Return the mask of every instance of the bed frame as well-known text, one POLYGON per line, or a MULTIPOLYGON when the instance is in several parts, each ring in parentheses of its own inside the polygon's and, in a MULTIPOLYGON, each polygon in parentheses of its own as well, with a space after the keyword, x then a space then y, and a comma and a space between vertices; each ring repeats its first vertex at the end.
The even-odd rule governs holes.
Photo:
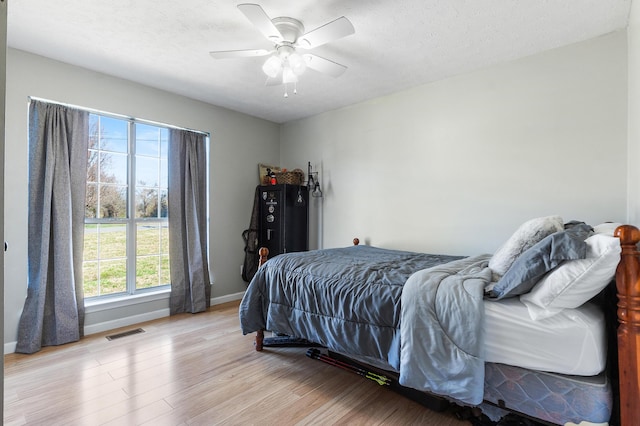
POLYGON ((640 292, 640 254, 637 245, 640 241, 640 230, 634 226, 624 225, 617 228, 614 235, 620 238, 621 248, 621 259, 616 271, 616 285, 618 301, 617 319, 619 324, 617 332, 620 425, 629 426, 636 424, 640 421, 640 292))
MULTIPOLYGON (((617 295, 617 315, 618 389, 616 393, 619 404, 619 414, 620 426, 631 426, 639 424, 640 420, 640 252, 637 247, 640 242, 640 229, 631 225, 622 225, 615 230, 614 235, 620 239, 621 249, 621 258, 616 271, 615 284, 617 295)), ((255 349, 260 352, 263 348, 264 330, 259 330, 256 335, 255 342, 255 349)), ((259 251, 259 267, 267 261, 269 250, 263 247, 259 251)), ((355 237, 353 244, 358 246, 359 240, 355 237)))

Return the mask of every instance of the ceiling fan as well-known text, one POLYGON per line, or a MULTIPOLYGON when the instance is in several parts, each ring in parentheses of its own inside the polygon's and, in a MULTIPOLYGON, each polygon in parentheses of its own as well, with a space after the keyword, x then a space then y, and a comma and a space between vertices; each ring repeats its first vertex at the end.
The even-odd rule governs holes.
POLYGON ((209 54, 216 59, 221 59, 269 56, 262 66, 263 71, 268 76, 267 85, 285 84, 285 97, 287 97, 286 84, 294 83, 294 89, 299 77, 307 68, 336 77, 342 74, 347 68, 346 66, 310 53, 299 54, 297 49, 308 50, 355 33, 355 29, 349 20, 343 16, 313 30, 305 33, 305 29, 303 23, 296 19, 289 17, 279 17, 271 19, 258 4, 245 3, 237 6, 240 10, 268 40, 275 44, 272 50, 260 49, 213 51, 209 54))

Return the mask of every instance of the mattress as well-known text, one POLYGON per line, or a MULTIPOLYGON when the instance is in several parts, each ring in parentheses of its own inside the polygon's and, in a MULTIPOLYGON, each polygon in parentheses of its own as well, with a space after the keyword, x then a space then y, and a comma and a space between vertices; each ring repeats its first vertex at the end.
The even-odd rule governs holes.
POLYGON ((565 376, 552 373, 538 372, 507 365, 489 363, 485 364, 485 378, 484 399, 494 407, 484 402, 481 407, 483 412, 495 421, 505 413, 496 412, 497 407, 515 411, 556 424, 565 425, 568 421, 578 424, 584 421, 595 423, 604 423, 610 420, 613 405, 611 384, 605 373, 590 377, 565 376))
POLYGON ((496 302, 485 302, 485 361, 490 362, 511 365, 527 369, 579 376, 594 376, 605 370, 607 346, 604 314, 596 305, 589 303, 575 309, 567 309, 552 317, 542 320, 532 321, 525 306, 517 297, 496 302))

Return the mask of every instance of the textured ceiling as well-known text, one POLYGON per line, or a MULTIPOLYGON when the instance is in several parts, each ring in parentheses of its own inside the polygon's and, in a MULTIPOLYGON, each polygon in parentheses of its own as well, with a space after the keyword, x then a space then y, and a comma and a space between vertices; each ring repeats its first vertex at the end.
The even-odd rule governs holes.
POLYGON ((262 58, 214 60, 207 52, 214 50, 271 48, 270 43, 235 6, 246 1, 212 0, 13 0, 8 6, 8 43, 11 47, 144 84, 280 123, 309 116, 480 68, 588 39, 626 28, 631 0, 304 0, 289 1, 263 0, 258 2, 269 17, 288 16, 302 21, 308 31, 341 16, 347 17, 355 27, 355 34, 313 49, 313 53, 347 66, 348 70, 337 79, 308 69, 298 82, 298 94, 283 98, 283 86, 265 86, 265 77, 261 70, 262 58))

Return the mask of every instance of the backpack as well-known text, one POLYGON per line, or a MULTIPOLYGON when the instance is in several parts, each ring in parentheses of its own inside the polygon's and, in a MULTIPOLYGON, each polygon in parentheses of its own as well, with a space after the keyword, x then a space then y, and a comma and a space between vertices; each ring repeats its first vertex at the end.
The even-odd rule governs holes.
POLYGON ((242 271, 242 278, 245 282, 249 283, 257 271, 259 258, 258 249, 258 238, 259 232, 258 227, 259 205, 259 185, 255 191, 254 201, 251 216, 249 228, 242 232, 242 237, 245 243, 244 251, 245 255, 242 271))

